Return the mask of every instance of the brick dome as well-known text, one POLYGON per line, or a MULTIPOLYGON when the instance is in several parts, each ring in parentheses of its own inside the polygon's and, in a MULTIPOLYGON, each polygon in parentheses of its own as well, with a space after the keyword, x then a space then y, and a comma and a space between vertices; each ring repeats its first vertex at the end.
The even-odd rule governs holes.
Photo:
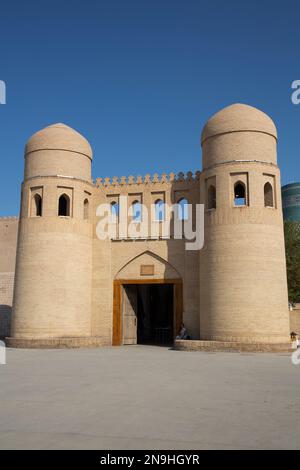
POLYGON ((202 144, 208 139, 215 136, 228 133, 248 131, 257 132, 268 134, 276 138, 277 140, 277 133, 275 125, 271 118, 263 112, 256 108, 245 104, 236 103, 221 110, 211 117, 203 128, 201 139, 202 144))
POLYGON ((57 123, 49 126, 35 133, 28 141, 25 148, 25 155, 29 154, 29 153, 41 150, 62 150, 82 154, 92 159, 92 150, 88 141, 79 133, 77 131, 66 125, 61 123, 57 123))

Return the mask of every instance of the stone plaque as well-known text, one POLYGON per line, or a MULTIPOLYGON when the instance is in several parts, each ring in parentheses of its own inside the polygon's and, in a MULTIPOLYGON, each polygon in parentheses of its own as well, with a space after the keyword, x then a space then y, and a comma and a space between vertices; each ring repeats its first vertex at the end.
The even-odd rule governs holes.
POLYGON ((154 265, 141 265, 140 268, 140 275, 143 276, 147 276, 154 275, 154 265))

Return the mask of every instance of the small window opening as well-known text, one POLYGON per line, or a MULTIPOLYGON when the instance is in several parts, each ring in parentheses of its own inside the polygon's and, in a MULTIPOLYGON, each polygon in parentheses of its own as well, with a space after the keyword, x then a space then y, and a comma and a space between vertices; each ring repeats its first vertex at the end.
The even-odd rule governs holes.
POLYGON ((272 188, 272 186, 268 181, 264 186, 264 203, 265 207, 274 207, 273 186, 272 188))
POLYGON ((33 215, 36 216, 42 216, 42 198, 39 194, 35 194, 33 198, 33 215))
POLYGON ((112 220, 113 222, 117 222, 119 215, 119 204, 115 201, 111 203, 111 212, 112 220))
POLYGON ((89 217, 89 201, 90 200, 86 199, 84 201, 84 218, 86 221, 89 217))
POLYGON ((59 197, 58 215, 61 216, 70 216, 70 201, 69 197, 65 194, 64 194, 59 197))
POLYGON ((216 207, 216 189, 214 185, 210 185, 208 191, 208 209, 215 209, 216 207))
POLYGON ((236 183, 234 187, 234 205, 237 206, 244 206, 247 204, 246 197, 246 189, 244 184, 240 182, 238 183, 236 183))
POLYGON ((181 220, 188 220, 188 200, 185 198, 183 198, 178 201, 178 219, 181 220))
POLYGON ((135 222, 141 222, 141 203, 138 201, 134 201, 132 204, 132 220, 135 222))
POLYGON ((165 206, 164 202, 160 199, 159 198, 156 202, 155 200, 155 220, 158 221, 163 221, 165 218, 165 206))

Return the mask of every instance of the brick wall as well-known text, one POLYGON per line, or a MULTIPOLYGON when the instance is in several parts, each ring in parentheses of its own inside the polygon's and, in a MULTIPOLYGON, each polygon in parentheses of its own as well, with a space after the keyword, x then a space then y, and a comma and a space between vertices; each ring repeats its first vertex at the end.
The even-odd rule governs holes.
POLYGON ((0 273, 0 338, 3 337, 8 336, 10 333, 11 316, 13 292, 14 282, 14 272, 8 272, 4 273, 0 273))
POLYGON ((16 251, 18 220, 16 217, 8 217, 4 218, 0 218, 0 338, 10 335, 11 316, 14 282, 14 275, 16 251))
POLYGON ((297 303, 293 309, 294 310, 290 311, 290 330, 292 333, 292 331, 300 333, 300 303, 297 303))

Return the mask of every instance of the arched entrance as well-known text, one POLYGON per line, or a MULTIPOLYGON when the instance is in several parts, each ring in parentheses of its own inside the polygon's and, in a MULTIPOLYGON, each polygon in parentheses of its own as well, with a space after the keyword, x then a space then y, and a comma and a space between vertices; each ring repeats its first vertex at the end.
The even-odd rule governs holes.
POLYGON ((113 345, 134 344, 152 344, 163 345, 172 344, 175 337, 178 333, 182 322, 183 310, 182 281, 178 273, 169 263, 150 252, 146 252, 132 260, 121 269, 114 280, 113 317, 113 345))

